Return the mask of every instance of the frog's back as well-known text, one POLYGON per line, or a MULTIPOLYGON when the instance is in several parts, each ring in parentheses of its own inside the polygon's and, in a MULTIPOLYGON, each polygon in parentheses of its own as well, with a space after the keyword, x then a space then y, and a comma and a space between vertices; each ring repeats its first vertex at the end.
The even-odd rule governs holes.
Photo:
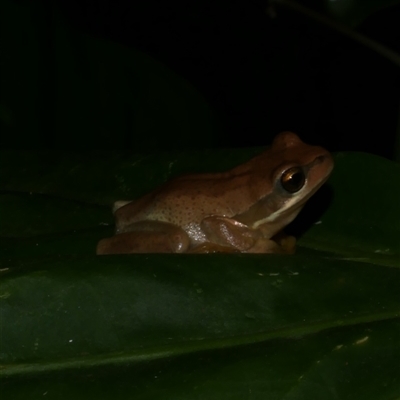
POLYGON ((230 217, 243 211, 243 204, 249 204, 248 178, 244 175, 242 179, 227 173, 217 174, 186 175, 173 179, 154 191, 128 204, 116 211, 117 227, 140 221, 153 220, 174 224, 183 227, 200 224, 204 217, 211 215, 217 215, 230 217))

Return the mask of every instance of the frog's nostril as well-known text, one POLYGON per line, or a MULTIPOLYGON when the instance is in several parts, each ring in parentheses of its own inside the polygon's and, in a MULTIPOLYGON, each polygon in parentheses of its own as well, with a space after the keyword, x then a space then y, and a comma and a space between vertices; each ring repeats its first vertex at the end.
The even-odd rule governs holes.
POLYGON ((321 155, 315 158, 314 162, 312 163, 313 165, 320 164, 324 163, 329 157, 329 156, 325 154, 326 155, 321 155))

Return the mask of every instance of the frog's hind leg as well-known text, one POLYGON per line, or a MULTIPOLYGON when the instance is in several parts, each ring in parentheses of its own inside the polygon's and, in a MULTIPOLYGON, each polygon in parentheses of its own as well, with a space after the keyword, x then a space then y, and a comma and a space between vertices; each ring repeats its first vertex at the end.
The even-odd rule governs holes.
POLYGON ((98 255, 109 254, 155 253, 181 253, 186 252, 190 244, 190 240, 186 232, 178 226, 164 222, 152 221, 141 221, 128 226, 125 232, 116 235, 112 237, 100 240, 97 246, 96 252, 98 255))

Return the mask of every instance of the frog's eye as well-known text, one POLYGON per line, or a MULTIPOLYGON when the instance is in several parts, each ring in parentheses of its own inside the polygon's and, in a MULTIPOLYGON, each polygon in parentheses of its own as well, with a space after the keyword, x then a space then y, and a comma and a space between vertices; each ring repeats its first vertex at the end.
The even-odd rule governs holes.
POLYGON ((305 176, 302 168, 298 167, 293 167, 285 171, 284 171, 280 179, 282 187, 289 193, 295 193, 302 189, 305 183, 305 176))

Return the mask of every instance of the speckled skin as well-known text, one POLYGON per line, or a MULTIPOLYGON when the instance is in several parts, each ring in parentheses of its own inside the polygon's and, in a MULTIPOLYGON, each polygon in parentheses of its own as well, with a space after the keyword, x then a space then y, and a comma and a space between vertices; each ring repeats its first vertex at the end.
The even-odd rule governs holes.
POLYGON ((282 247, 269 239, 294 219, 306 201, 327 179, 333 167, 333 162, 329 153, 321 147, 306 145, 292 132, 282 132, 274 140, 271 146, 262 153, 245 163, 223 173, 188 175, 173 179, 154 191, 115 210, 117 235, 99 242, 98 254, 146 252, 203 252, 226 251, 257 252, 280 252, 282 247), (306 179, 303 187, 297 193, 287 193, 280 183, 282 173, 293 167, 301 167, 306 179), (159 246, 154 242, 164 242, 165 246, 159 246), (170 246, 171 239, 174 243, 170 246))

